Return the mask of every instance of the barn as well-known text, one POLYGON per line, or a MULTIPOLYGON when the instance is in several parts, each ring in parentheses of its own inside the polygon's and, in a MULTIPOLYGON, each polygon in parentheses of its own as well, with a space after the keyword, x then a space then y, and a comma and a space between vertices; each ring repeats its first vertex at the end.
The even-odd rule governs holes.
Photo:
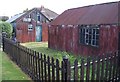
POLYGON ((120 2, 108 2, 110 3, 105 3, 93 5, 81 7, 77 8, 69 9, 65 11, 60 15, 52 22, 50 23, 49 28, 48 44, 49 48, 55 49, 68 52, 73 53, 77 55, 99 55, 105 53, 114 52, 118 50, 120 50, 120 13, 120 2))
POLYGON ((11 23, 14 29, 13 32, 13 38, 15 38, 18 40, 16 41, 23 42, 35 42, 48 41, 48 24, 58 16, 58 14, 50 10, 49 9, 42 6, 39 8, 34 8, 30 10, 27 10, 22 13, 17 14, 8 20, 5 22, 7 22, 11 23))

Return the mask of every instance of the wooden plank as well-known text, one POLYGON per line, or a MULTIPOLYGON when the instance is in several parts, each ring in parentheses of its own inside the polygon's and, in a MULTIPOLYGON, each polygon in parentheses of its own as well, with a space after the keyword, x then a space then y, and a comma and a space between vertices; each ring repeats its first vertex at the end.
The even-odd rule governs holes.
POLYGON ((87 62, 86 71, 86 81, 89 82, 90 78, 90 58, 87 58, 87 62))
POLYGON ((59 61, 60 60, 56 59, 56 78, 57 82, 61 81, 60 80, 60 76, 59 73, 60 75, 59 68, 59 61))
POLYGON ((81 81, 84 82, 84 60, 82 58, 81 63, 81 67, 80 76, 81 74, 80 79, 81 81))
POLYGON ((50 57, 48 55, 47 59, 48 65, 48 81, 50 82, 51 78, 50 80, 51 77, 50 72, 50 57))
POLYGON ((92 71, 91 75, 92 73, 91 77, 92 75, 91 80, 95 80, 96 70, 96 66, 95 59, 93 57, 92 64, 92 71))
POLYGON ((45 82, 47 79, 47 75, 46 64, 46 55, 44 53, 44 74, 45 82))
POLYGON ((108 65, 109 67, 108 55, 106 57, 106 64, 105 68, 106 66, 105 73, 105 80, 107 81, 108 80, 107 76, 108 78, 108 65))
POLYGON ((104 68, 105 62, 104 56, 102 56, 101 67, 101 73, 100 80, 103 81, 104 81, 104 74, 105 66, 104 68))
POLYGON ((54 82, 55 80, 55 71, 54 62, 54 58, 52 56, 52 81, 54 82))
POLYGON ((34 52, 35 51, 31 50, 32 54, 31 52, 31 76, 34 81, 34 68, 33 70, 34 66, 33 68, 34 64, 34 52))
POLYGON ((17 48, 17 44, 15 44, 15 52, 16 50, 15 55, 15 61, 17 65, 18 57, 18 53, 17 48))
POLYGON ((25 63, 24 61, 25 67, 25 73, 27 73, 27 48, 26 46, 24 51, 25 53, 25 63))
POLYGON ((20 66, 20 46, 19 48, 20 45, 18 43, 18 66, 20 66))
POLYGON ((119 71, 118 60, 118 53, 116 53, 116 76, 115 74, 116 78, 115 77, 116 81, 118 79, 119 71))
POLYGON ((112 65, 113 65, 112 61, 112 57, 110 57, 109 62, 110 60, 109 71, 109 82, 112 78, 112 65))
POLYGON ((21 60, 22 63, 22 69, 24 72, 24 50, 22 45, 22 59, 21 57, 22 61, 21 60))
POLYGON ((39 52, 38 55, 38 80, 41 80, 41 69, 40 65, 41 57, 39 52))
POLYGON ((21 68, 21 46, 19 46, 19 65, 21 68))
POLYGON ((30 48, 30 75, 32 78, 32 50, 30 48))
POLYGON ((33 77, 33 80, 35 80, 35 51, 33 51, 33 69, 32 67, 33 71, 32 69, 33 73, 33 75, 32 73, 33 77))
POLYGON ((116 55, 114 55, 113 58, 113 73, 112 77, 114 80, 115 76, 116 66, 115 61, 116 63, 116 55))
POLYGON ((25 52, 24 50, 25 54, 25 63, 24 61, 25 65, 25 73, 27 73, 27 48, 25 46, 25 52))
POLYGON ((26 71, 28 75, 28 48, 26 46, 26 71))
POLYGON ((67 81, 71 81, 71 68, 70 61, 68 61, 67 64, 67 81))
POLYGON ((41 53, 41 74, 42 82, 43 82, 44 78, 43 80, 43 71, 44 73, 43 68, 43 58, 41 53))
POLYGON ((38 71, 38 61, 37 63, 38 59, 38 54, 35 50, 35 77, 37 81, 38 79, 38 73, 37 75, 38 71))
POLYGON ((78 79, 78 60, 76 59, 74 63, 74 82, 76 82, 78 79))
POLYGON ((61 69, 62 67, 61 72, 61 76, 62 74, 61 79, 62 81, 65 82, 65 64, 63 60, 62 62, 62 64, 61 69))
POLYGON ((100 82, 100 57, 98 55, 97 61, 96 65, 97 63, 97 65, 96 78, 97 81, 100 82))
POLYGON ((21 46, 19 46, 19 65, 21 68, 21 46))
POLYGON ((30 50, 31 49, 27 48, 27 62, 28 66, 27 64, 28 68, 27 66, 28 73, 29 75, 30 71, 30 50))

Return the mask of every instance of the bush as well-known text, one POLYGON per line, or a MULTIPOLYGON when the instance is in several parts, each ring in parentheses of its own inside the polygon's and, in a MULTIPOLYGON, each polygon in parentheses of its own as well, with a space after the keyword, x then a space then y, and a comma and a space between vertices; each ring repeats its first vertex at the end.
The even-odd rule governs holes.
POLYGON ((7 33, 7 37, 10 38, 11 38, 13 29, 11 24, 6 22, 0 22, 0 31, 5 32, 7 33))

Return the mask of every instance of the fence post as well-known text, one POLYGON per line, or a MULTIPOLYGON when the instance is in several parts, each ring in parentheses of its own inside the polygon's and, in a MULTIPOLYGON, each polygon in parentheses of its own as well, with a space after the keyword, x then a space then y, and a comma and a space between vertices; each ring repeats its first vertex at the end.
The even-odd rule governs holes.
POLYGON ((65 70, 65 82, 67 82, 67 76, 68 78, 67 70, 68 58, 67 56, 63 56, 64 65, 66 66, 64 66, 65 70))
POLYGON ((2 44, 3 48, 2 48, 4 52, 5 50, 4 47, 5 49, 4 43, 5 45, 4 39, 6 36, 7 35, 6 32, 2 32, 2 44))
POLYGON ((120 51, 118 51, 118 66, 117 64, 118 68, 118 72, 119 72, 118 78, 120 81, 120 51))

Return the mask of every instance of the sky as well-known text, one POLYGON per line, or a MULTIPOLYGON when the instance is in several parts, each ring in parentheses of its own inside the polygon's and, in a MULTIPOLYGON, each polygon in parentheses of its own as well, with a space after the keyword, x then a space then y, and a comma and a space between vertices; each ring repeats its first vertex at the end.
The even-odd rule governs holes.
POLYGON ((0 0, 0 16, 8 16, 10 17, 16 14, 23 12, 23 10, 28 9, 26 8, 31 9, 35 7, 41 7, 41 5, 44 6, 44 7, 49 9, 59 14, 60 14, 64 11, 71 8, 81 7, 84 6, 97 4, 102 3, 111 2, 120 1, 120 0, 0 0))

